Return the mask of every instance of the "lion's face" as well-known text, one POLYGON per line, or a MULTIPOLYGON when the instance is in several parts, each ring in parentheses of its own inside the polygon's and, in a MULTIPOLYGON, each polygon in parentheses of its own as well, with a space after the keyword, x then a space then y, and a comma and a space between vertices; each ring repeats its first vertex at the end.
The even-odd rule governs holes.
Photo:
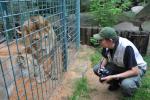
POLYGON ((42 46, 42 42, 44 42, 45 38, 46 37, 47 37, 51 28, 49 27, 51 26, 49 22, 42 17, 40 16, 34 16, 32 17, 28 20, 24 22, 23 29, 23 34, 25 38, 25 43, 27 47, 27 53, 32 53, 32 49, 30 48, 33 48, 37 51, 41 51, 42 47, 40 46, 42 46))

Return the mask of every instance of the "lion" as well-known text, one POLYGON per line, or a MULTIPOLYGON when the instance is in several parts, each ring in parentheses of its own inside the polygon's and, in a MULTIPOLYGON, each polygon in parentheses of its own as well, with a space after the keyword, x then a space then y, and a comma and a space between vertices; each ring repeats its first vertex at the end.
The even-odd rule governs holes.
POLYGON ((37 49, 37 44, 33 41, 37 41, 43 39, 45 38, 43 37, 48 37, 50 40, 49 41, 51 45, 50 44, 50 49, 52 49, 54 45, 54 44, 56 41, 56 35, 52 27, 52 26, 49 21, 45 19, 41 16, 34 16, 30 17, 30 19, 25 21, 23 25, 23 32, 20 34, 25 38, 26 50, 27 48, 26 52, 29 53, 31 53, 32 49, 31 51, 31 47, 35 48, 33 49, 37 49))
POLYGON ((24 41, 25 47, 25 49, 26 53, 31 54, 33 55, 34 59, 36 59, 38 63, 38 64, 42 66, 42 63, 44 63, 47 59, 50 60, 51 64, 51 67, 47 68, 43 64, 43 68, 46 75, 46 76, 50 76, 53 79, 57 79, 56 75, 53 75, 57 73, 56 72, 54 67, 54 63, 52 63, 54 60, 56 56, 55 56, 54 52, 57 48, 56 47, 56 35, 50 22, 43 17, 41 16, 33 16, 28 19, 30 20, 26 20, 23 25, 23 30, 21 35, 22 35, 24 41))
POLYGON ((20 40, 19 38, 18 40, 18 44, 15 43, 17 42, 12 42, 9 46, 6 44, 1 44, 0 47, 0 76, 3 77, 0 81, 0 95, 2 92, 3 98, 7 98, 7 92, 8 90, 8 95, 10 95, 13 90, 14 86, 14 77, 16 78, 16 82, 20 77, 25 77, 30 79, 34 79, 39 83, 45 82, 48 78, 55 79, 57 79, 56 70, 53 61, 56 60, 54 51, 56 50, 56 35, 50 22, 43 17, 41 16, 32 16, 27 20, 23 23, 22 30, 18 32, 21 36, 20 40), (7 76, 5 77, 5 82, 4 80, 3 74, 6 74, 7 72, 7 76), (6 81, 7 85, 7 86, 4 85, 6 81), (4 87, 7 87, 6 91, 6 88, 4 90, 4 87))

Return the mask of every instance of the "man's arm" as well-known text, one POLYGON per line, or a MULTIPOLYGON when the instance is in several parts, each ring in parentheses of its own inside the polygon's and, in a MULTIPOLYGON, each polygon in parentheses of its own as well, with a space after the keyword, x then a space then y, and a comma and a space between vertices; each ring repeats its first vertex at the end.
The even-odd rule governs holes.
POLYGON ((138 75, 139 73, 139 69, 136 65, 136 67, 132 67, 132 69, 119 74, 113 75, 112 76, 112 77, 117 79, 120 78, 125 78, 138 75))
POLYGON ((103 57, 100 64, 100 67, 103 68, 105 67, 108 61, 107 60, 105 57, 103 57))
POLYGON ((132 47, 131 46, 127 46, 125 52, 124 58, 123 61, 124 59, 124 64, 125 66, 128 70, 119 74, 107 76, 108 77, 103 78, 103 80, 109 81, 113 79, 125 78, 138 75, 139 73, 139 69, 137 65, 137 63, 135 57, 134 51, 132 47))
POLYGON ((107 82, 113 79, 127 78, 128 77, 135 76, 139 74, 139 69, 136 65, 136 67, 131 67, 133 68, 129 70, 119 74, 114 75, 110 75, 106 77, 100 79, 106 81, 107 82))

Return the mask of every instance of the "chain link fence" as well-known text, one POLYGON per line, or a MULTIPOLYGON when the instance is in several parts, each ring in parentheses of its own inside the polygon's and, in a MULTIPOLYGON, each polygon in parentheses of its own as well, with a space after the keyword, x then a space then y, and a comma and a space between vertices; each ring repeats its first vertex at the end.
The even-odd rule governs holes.
POLYGON ((48 100, 54 91, 63 79, 63 75, 65 71, 67 71, 69 65, 75 58, 75 56, 79 48, 80 42, 80 9, 79 5, 81 0, 0 0, 0 78, 1 76, 0 83, 0 99, 3 100, 48 100))

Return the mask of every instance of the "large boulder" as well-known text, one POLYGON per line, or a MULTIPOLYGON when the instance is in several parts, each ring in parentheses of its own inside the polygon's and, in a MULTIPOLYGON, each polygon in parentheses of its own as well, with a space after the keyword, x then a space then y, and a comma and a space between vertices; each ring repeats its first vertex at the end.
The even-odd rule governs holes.
POLYGON ((138 13, 137 13, 135 18, 141 20, 141 23, 147 20, 150 20, 150 3, 149 3, 138 13))
POLYGON ((139 27, 135 26, 130 22, 123 22, 121 23, 120 23, 114 26, 114 28, 118 31, 135 31, 133 32, 139 31, 139 27))
POLYGON ((140 12, 144 7, 142 6, 135 6, 131 8, 132 9, 130 10, 136 14, 140 12))

